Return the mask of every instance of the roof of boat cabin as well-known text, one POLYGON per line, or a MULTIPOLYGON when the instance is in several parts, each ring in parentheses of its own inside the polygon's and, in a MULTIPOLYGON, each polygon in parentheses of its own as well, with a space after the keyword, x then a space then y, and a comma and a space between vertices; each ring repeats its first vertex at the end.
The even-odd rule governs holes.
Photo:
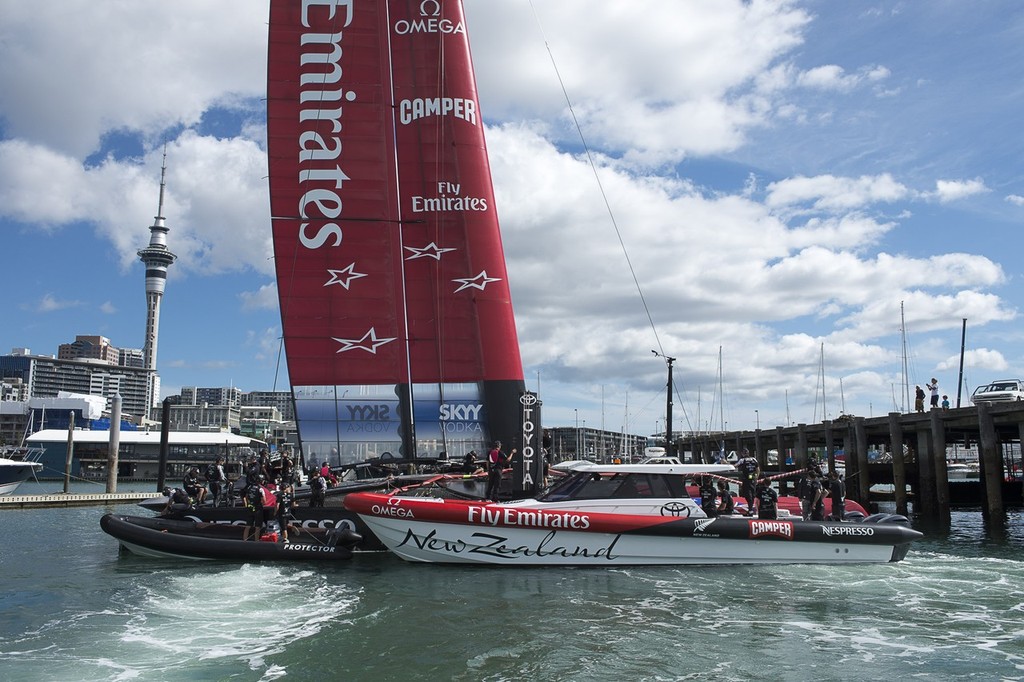
POLYGON ((691 475, 707 473, 715 473, 720 474, 737 471, 731 464, 593 464, 578 464, 568 470, 569 472, 608 473, 666 474, 679 475, 691 475))

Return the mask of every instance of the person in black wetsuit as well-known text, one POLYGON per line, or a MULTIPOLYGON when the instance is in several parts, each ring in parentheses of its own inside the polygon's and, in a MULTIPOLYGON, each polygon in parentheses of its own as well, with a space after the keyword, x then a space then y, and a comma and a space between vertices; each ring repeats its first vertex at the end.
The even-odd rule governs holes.
POLYGON ((758 506, 758 519, 777 519, 778 494, 771 486, 770 482, 762 480, 758 484, 756 491, 758 506))
POLYGON ((254 539, 259 539, 265 525, 264 500, 264 495, 262 481, 262 475, 259 473, 256 483, 247 485, 245 489, 245 502, 246 506, 250 511, 252 520, 251 525, 255 532, 254 539))
POLYGON ((735 502, 727 483, 724 481, 719 481, 718 488, 718 494, 721 501, 718 506, 718 514, 724 516, 729 516, 733 514, 735 509, 735 502))
POLYGON ((286 482, 283 480, 279 482, 277 497, 277 518, 281 533, 282 543, 289 543, 288 536, 288 522, 293 519, 292 508, 294 499, 292 486, 290 482, 286 482))
POLYGON ((310 475, 311 477, 309 482, 310 490, 310 507, 323 507, 327 488, 327 482, 320 474, 319 469, 313 468, 310 475))
POLYGON ((828 488, 832 508, 831 519, 834 521, 843 521, 845 510, 845 484, 836 470, 829 473, 828 488))
POLYGON ((808 472, 807 480, 804 491, 807 511, 808 509, 808 514, 805 519, 820 521, 824 520, 824 491, 819 477, 816 471, 812 470, 808 472))
POLYGON ((699 493, 701 498, 701 507, 708 518, 718 517, 717 498, 717 494, 713 478, 704 475, 701 480, 699 489, 699 493))
POLYGON ((202 504, 205 499, 207 491, 205 487, 200 483, 199 474, 199 469, 196 467, 191 467, 184 476, 183 481, 183 487, 196 504, 202 504))
POLYGON ((163 493, 168 499, 163 511, 165 513, 170 511, 173 505, 183 505, 187 507, 193 507, 192 499, 188 492, 180 488, 175 488, 165 487, 163 493))
POLYGON ((756 459, 750 455, 748 450, 744 449, 742 458, 738 460, 735 466, 739 473, 740 489, 740 494, 747 502, 748 513, 753 514, 754 502, 756 494, 756 482, 760 472, 758 463, 756 459))

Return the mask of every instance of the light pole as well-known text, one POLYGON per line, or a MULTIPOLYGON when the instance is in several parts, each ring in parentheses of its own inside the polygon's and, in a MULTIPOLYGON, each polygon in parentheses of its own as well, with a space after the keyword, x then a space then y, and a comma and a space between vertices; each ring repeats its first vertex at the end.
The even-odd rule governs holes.
POLYGON ((755 410, 756 428, 758 430, 760 429, 759 420, 759 412, 756 408, 755 410))
POLYGON ((579 419, 578 414, 578 409, 574 408, 575 418, 575 450, 576 458, 579 459, 580 445, 579 419))

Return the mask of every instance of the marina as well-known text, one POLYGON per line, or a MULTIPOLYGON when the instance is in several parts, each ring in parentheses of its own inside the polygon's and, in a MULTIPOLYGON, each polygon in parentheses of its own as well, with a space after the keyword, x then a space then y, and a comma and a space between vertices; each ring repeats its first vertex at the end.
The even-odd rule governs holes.
POLYGON ((0 665, 11 679, 165 680, 170 679, 393 679, 399 670, 405 679, 564 679, 617 680, 696 679, 712 673, 721 680, 772 679, 778 680, 918 677, 944 679, 1024 679, 1024 511, 1008 510, 1002 528, 986 526, 978 509, 953 510, 951 529, 929 530, 903 562, 873 566, 752 566, 565 568, 427 566, 409 564, 387 553, 360 554, 332 569, 315 564, 193 563, 119 555, 117 541, 100 531, 102 513, 139 513, 135 504, 111 504, 104 507, 4 511, 5 529, 20 541, 18 551, 0 554, 3 581, 0 665), (458 636, 438 637, 439 626, 459 632, 458 636), (38 528, 60 528, 62 533, 43 536, 38 528))

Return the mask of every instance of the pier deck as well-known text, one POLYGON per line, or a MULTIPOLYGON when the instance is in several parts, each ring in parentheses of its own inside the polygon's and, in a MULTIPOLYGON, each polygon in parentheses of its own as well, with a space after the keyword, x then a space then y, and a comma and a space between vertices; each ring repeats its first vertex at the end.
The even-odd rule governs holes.
POLYGON ((137 502, 155 497, 159 493, 151 492, 97 493, 88 494, 74 493, 60 493, 41 495, 10 495, 0 497, 0 510, 9 509, 22 509, 56 507, 68 507, 137 502))

